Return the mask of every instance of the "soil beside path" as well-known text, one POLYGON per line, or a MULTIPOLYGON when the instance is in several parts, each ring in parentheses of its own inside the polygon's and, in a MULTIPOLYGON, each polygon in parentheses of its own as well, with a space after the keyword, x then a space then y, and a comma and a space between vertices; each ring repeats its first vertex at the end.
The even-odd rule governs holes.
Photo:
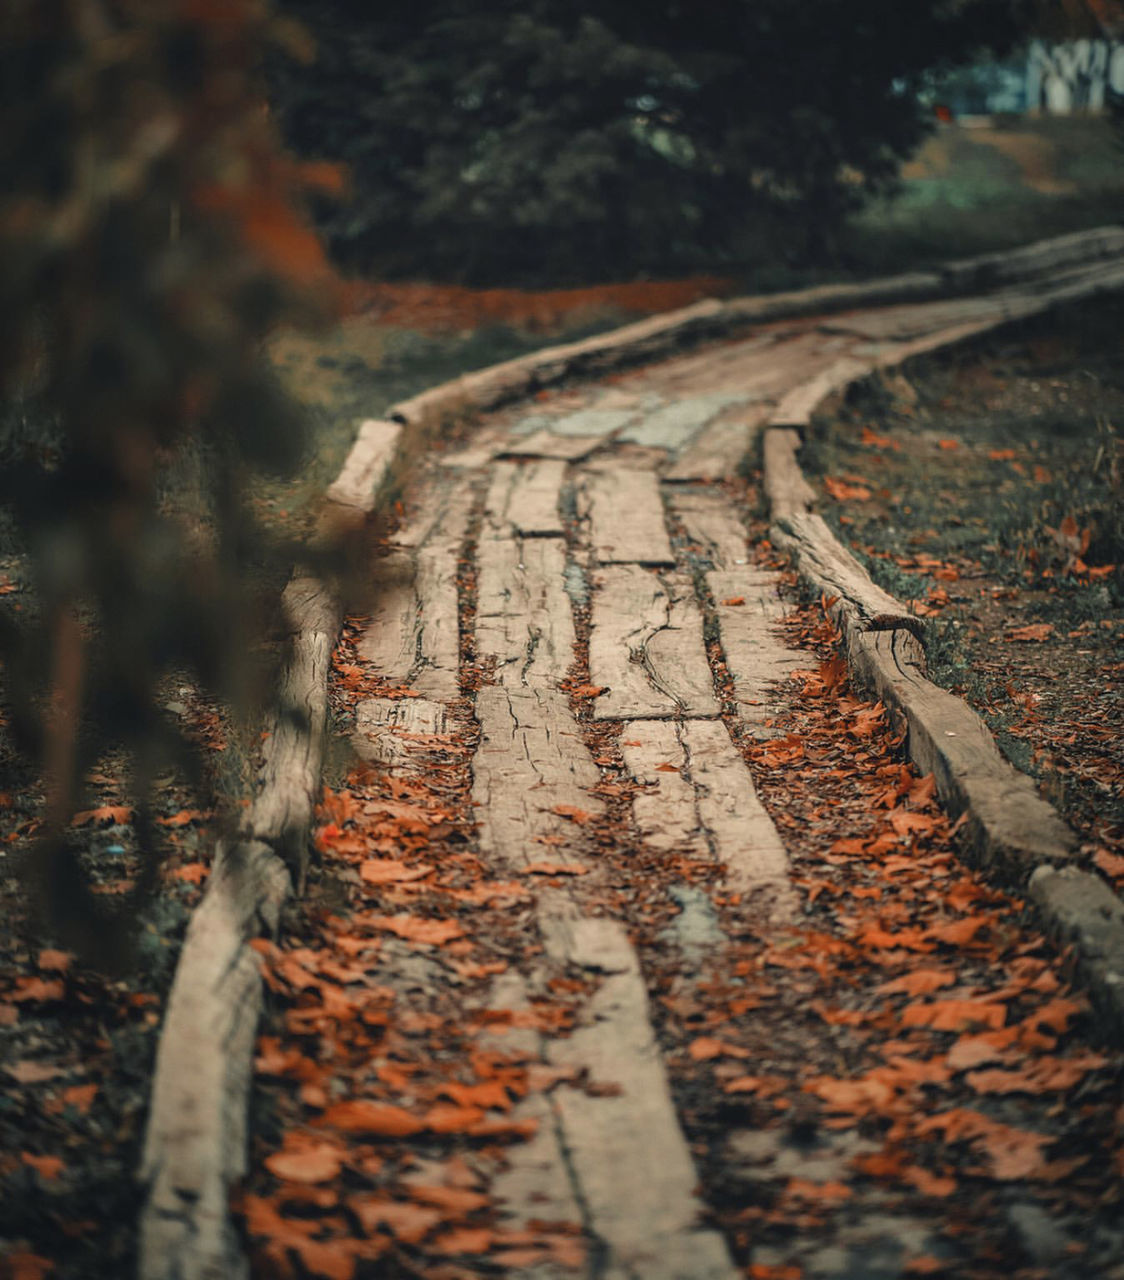
POLYGON ((1030 926, 1024 904, 966 869, 957 856, 957 826, 935 804, 933 782, 906 765, 884 709, 850 689, 833 631, 818 604, 799 605, 755 518, 757 476, 739 472, 750 438, 794 389, 869 344, 909 340, 910 316, 866 321, 790 322, 492 417, 420 473, 378 569, 377 612, 350 622, 334 668, 338 732, 362 761, 342 768, 323 804, 313 884, 280 948, 263 947, 273 1006, 259 1049, 254 1168, 239 1209, 261 1276, 770 1278, 1122 1276, 1120 1054, 1103 1047, 1086 999, 1070 986, 1066 960, 1030 926))

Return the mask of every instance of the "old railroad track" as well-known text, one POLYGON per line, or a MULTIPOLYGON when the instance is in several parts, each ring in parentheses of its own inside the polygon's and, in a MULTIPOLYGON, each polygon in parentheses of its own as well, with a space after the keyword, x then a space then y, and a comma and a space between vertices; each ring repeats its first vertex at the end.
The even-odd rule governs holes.
MULTIPOLYGON (((703 303, 674 330, 658 322, 503 367, 402 406, 398 423, 368 425, 361 455, 335 491, 335 516, 362 508, 400 438, 466 408, 492 408, 455 449, 433 450, 411 470, 400 524, 378 563, 371 616, 344 626, 333 699, 362 765, 312 818, 319 762, 317 738, 276 745, 244 844, 225 851, 185 951, 162 1045, 146 1161, 143 1276, 215 1276, 260 1275, 580 1276, 648 1280, 909 1275, 1086 1274, 1097 1245, 1050 1216, 1049 1189, 1077 1176, 1071 1209, 1111 1218, 1109 1176, 1087 1162, 1113 1141, 1100 1093, 1115 1060, 1100 1051, 1124 1032, 1124 910, 1101 881, 1080 867, 1075 838, 964 704, 927 682, 915 618, 872 583, 822 522, 798 466, 800 436, 819 402, 861 376, 1064 299, 1124 284, 1124 237, 1110 233, 952 269, 943 284, 917 277, 773 308, 703 303), (1012 1070, 1032 1049, 1089 1091, 1072 1116, 1044 1083, 1028 1113, 964 1085, 969 1066, 1012 1070), (245 1177, 249 1057, 260 1014, 259 955, 273 993, 257 1066, 272 1107, 233 1218, 226 1197, 245 1177), (1061 1038, 1082 1002, 1058 997, 1057 956, 1032 930, 1044 926, 1070 952, 1096 1015, 1085 1022, 1094 1047, 1061 1038), (291 870, 304 880, 303 833, 316 821, 321 855, 307 903, 273 945, 291 870), (746 509, 745 458, 762 459, 768 522, 746 509), (793 568, 819 604, 796 607, 793 568), (722 333, 733 336, 676 350, 684 335, 722 333), (1032 923, 995 885, 1036 904, 1032 923), (947 854, 953 848, 987 875, 976 879, 947 854), (878 858, 902 873, 887 890, 878 858)), ((298 642, 288 699, 315 729, 327 719, 323 675, 339 622, 327 593, 299 580, 291 589, 298 642)))

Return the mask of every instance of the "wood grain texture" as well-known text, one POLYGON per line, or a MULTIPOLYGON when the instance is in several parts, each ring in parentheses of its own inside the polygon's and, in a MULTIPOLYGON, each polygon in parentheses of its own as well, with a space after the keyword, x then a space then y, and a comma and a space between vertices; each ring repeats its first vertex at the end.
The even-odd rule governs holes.
POLYGON ((814 377, 798 385, 784 395, 769 417, 769 425, 773 427, 807 427, 818 408, 828 397, 870 372, 870 365, 851 356, 844 356, 834 361, 814 377))
POLYGON ((670 575, 665 580, 636 565, 605 566, 596 577, 592 605, 592 625, 590 643, 590 673, 592 683, 608 689, 594 701, 594 719, 605 720, 717 715, 719 710, 703 639, 702 616, 688 580, 670 575))
POLYGON ((734 689, 738 719, 756 737, 771 737, 774 731, 768 723, 780 714, 784 701, 778 685, 815 660, 810 655, 788 648, 777 635, 777 624, 783 619, 785 610, 778 591, 776 574, 750 565, 726 570, 716 570, 706 574, 706 582, 714 602, 720 642, 734 689))
POLYGON ((485 536, 505 536, 512 533, 523 536, 561 536, 564 530, 559 511, 559 500, 566 469, 565 461, 543 459, 520 464, 509 462, 495 462, 491 470, 491 479, 484 505, 485 536))
POLYGON ((772 521, 777 522, 787 520, 809 511, 816 501, 816 492, 805 478, 797 460, 797 455, 801 442, 798 432, 791 428, 771 428, 764 432, 762 449, 763 467, 763 483, 772 521))
POLYGON ((924 674, 924 657, 920 645, 905 631, 854 634, 848 647, 856 677, 876 693, 908 729, 908 752, 922 774, 934 773, 941 801, 954 817, 968 810, 966 836, 980 861, 1022 886, 1038 865, 1070 863, 1077 854, 1077 838, 1053 808, 1039 796, 1032 780, 1015 769, 1001 754, 984 722, 959 698, 931 683, 924 674))
POLYGON ((1081 977, 1088 986, 1099 1016, 1098 1028, 1104 1036, 1117 1044, 1124 1044, 1124 904, 1096 874, 1073 867, 1040 866, 1030 877, 1028 895, 1038 908, 1048 931, 1062 946, 1072 948, 1081 977))
POLYGON ((497 456, 505 458, 536 457, 575 461, 585 458, 603 443, 604 437, 595 435, 577 436, 558 436, 547 430, 538 430, 533 434, 505 446, 497 456))
POLYGON ((416 547, 390 553, 375 565, 376 593, 370 623, 356 649, 361 657, 375 665, 380 674, 395 684, 412 687, 422 695, 438 701, 447 701, 458 696, 459 639, 457 565, 467 529, 473 498, 468 485, 459 485, 443 495, 439 512, 416 547))
POLYGON ((246 838, 270 845, 288 865, 296 883, 303 886, 308 856, 308 837, 314 804, 319 792, 324 736, 328 715, 327 684, 332 652, 337 638, 340 619, 338 605, 326 587, 312 578, 294 578, 283 593, 283 604, 292 629, 288 658, 281 674, 276 713, 263 748, 263 761, 255 797, 242 821, 241 832, 246 838))
POLYGON ((565 677, 574 660, 575 634, 570 601, 564 590, 565 546, 557 539, 481 539, 478 549, 476 636, 478 658, 488 665, 494 664, 495 677, 504 687, 541 683, 557 686, 565 677))
POLYGON ((754 448, 759 430, 769 416, 769 405, 763 402, 741 406, 722 412, 683 449, 676 460, 662 471, 662 479, 669 482, 712 481, 727 480, 738 474, 746 458, 754 448))
POLYGON ((390 767, 401 767, 409 763, 411 757, 410 742, 421 737, 430 739, 454 734, 446 705, 421 698, 402 698, 398 699, 368 699, 359 703, 356 709, 356 728, 350 739, 358 755, 363 759, 390 767))
POLYGON ((340 473, 325 494, 327 501, 368 511, 373 507, 379 489, 388 473, 399 446, 403 429, 400 423, 384 420, 366 420, 361 425, 340 473))
POLYGON ((553 810, 565 805, 593 815, 604 808, 592 790, 601 779, 563 693, 544 684, 527 687, 486 686, 477 692, 476 711, 482 738, 473 762, 473 799, 480 821, 479 837, 482 854, 500 867, 515 870, 542 859, 549 850, 538 837, 566 838, 566 861, 581 861, 585 845, 581 825, 553 810))
POLYGON ((773 543, 791 554, 800 573, 819 591, 834 601, 829 611, 849 628, 884 630, 899 626, 918 633, 921 623, 901 603, 877 586, 863 567, 835 538, 827 524, 817 513, 803 513, 775 519, 769 533, 773 543))
POLYGON ((587 1213, 589 1228, 606 1252, 597 1274, 622 1280, 731 1280, 738 1276, 721 1235, 699 1225, 698 1176, 677 1117, 661 1055, 651 1024, 646 985, 635 953, 622 926, 614 921, 558 913, 541 921, 548 954, 567 969, 578 968, 599 976, 601 985, 583 1009, 581 1021, 568 1039, 550 1041, 547 1050, 551 1062, 586 1070, 594 1082, 620 1088, 614 1096, 591 1096, 584 1090, 562 1085, 552 1095, 569 1161, 587 1213))
POLYGON ((656 849, 698 857, 709 856, 725 865, 726 888, 754 901, 775 921, 791 918, 796 910, 787 854, 774 824, 758 798, 748 768, 721 721, 633 721, 623 728, 621 751, 629 774, 646 789, 633 800, 633 816, 642 839, 656 849), (679 772, 659 768, 672 763, 679 772))
POLYGON ((673 451, 681 450, 719 413, 740 402, 741 397, 728 393, 715 393, 678 399, 653 410, 646 411, 617 435, 618 440, 673 451))
POLYGON ((692 554, 704 560, 711 569, 729 568, 746 563, 748 554, 746 529, 735 506, 724 493, 710 489, 680 489, 673 490, 669 501, 672 512, 682 525, 692 554))
POLYGON ((603 564, 623 564, 674 565, 674 558, 667 531, 658 480, 651 471, 614 469, 584 473, 580 479, 579 510, 588 521, 590 542, 597 560, 603 564))
POLYGON ((240 1236, 229 1217, 229 1199, 234 1186, 247 1172, 247 1101, 262 997, 259 959, 246 943, 253 937, 274 935, 292 882, 287 867, 266 845, 244 842, 227 849, 220 846, 204 897, 189 924, 167 1007, 157 1053, 140 1176, 146 1192, 140 1216, 139 1280, 239 1280, 250 1275, 240 1236))

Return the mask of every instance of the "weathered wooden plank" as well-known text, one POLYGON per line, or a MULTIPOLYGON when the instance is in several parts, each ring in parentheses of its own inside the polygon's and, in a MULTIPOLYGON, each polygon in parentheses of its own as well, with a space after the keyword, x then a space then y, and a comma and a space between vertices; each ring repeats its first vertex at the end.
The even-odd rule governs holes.
POLYGON ((433 459, 440 467, 450 471, 470 471, 486 465, 508 442, 508 432, 498 428, 476 431, 466 446, 459 449, 441 452, 434 450, 433 459))
POLYGON ((735 507, 724 493, 710 489, 683 490, 676 489, 670 499, 671 509, 682 524, 694 554, 708 560, 712 569, 725 568, 745 564, 747 559, 746 529, 735 507))
POLYGON ((821 326, 825 332, 850 334, 870 341, 909 341, 941 329, 989 319, 1001 311, 994 299, 971 297, 953 299, 940 303, 933 302, 876 310, 862 311, 826 319, 821 326))
POLYGON ((920 620, 898 601, 874 583, 865 569, 836 539, 822 517, 813 513, 802 513, 775 519, 770 531, 772 542, 792 554, 800 573, 822 593, 833 600, 829 612, 848 626, 868 630, 886 630, 901 626, 917 634, 920 630, 920 620))
POLYGON ((169 999, 158 1047, 140 1176, 146 1192, 140 1218, 139 1275, 142 1280, 240 1280, 250 1270, 228 1210, 234 1185, 247 1173, 247 1101, 262 998, 259 959, 246 942, 256 936, 275 934, 292 882, 285 864, 264 844, 246 842, 218 848, 205 894, 189 924, 169 999))
POLYGON ((859 358, 869 359, 876 368, 880 369, 892 367, 914 357, 952 345, 988 331, 996 327, 995 318, 987 318, 940 330, 906 342, 873 342, 861 344, 854 349, 854 354, 859 358))
POLYGON ((721 411, 741 402, 743 398, 728 392, 681 398, 644 414, 618 434, 617 439, 649 447, 678 450, 684 446, 721 411))
POLYGON ((277 709, 264 748, 256 796, 243 817, 240 830, 246 838, 267 843, 283 858, 298 885, 303 885, 308 856, 308 836, 314 803, 319 792, 319 779, 327 717, 327 679, 340 621, 338 603, 316 578, 294 577, 283 592, 283 606, 292 631, 288 657, 281 673, 277 709))
POLYGON ((954 817, 967 810, 966 836, 980 860, 1023 885, 1038 865, 1070 863, 1077 855, 1077 838, 1049 803, 1039 796, 1033 780, 1016 770, 1001 754, 984 722, 963 700, 931 683, 924 674, 924 654, 918 642, 904 629, 870 634, 855 631, 849 638, 849 654, 856 676, 890 707, 892 714, 908 728, 908 751, 922 774, 933 773, 944 805, 954 817))
POLYGON ((784 616, 784 608, 777 587, 776 574, 748 565, 741 568, 712 571, 705 576, 713 599, 720 640, 733 686, 739 720, 757 736, 769 736, 772 732, 768 722, 776 718, 782 709, 784 700, 778 688, 779 683, 789 678, 795 670, 808 666, 809 656, 786 647, 776 634, 777 625, 784 616))
POLYGON ((472 491, 465 484, 445 495, 441 510, 418 547, 390 554, 376 565, 376 592, 371 621, 357 647, 360 656, 374 664, 381 675, 396 684, 410 686, 425 696, 442 702, 458 696, 459 635, 456 567, 471 513, 472 491))
POLYGON ((532 435, 504 447, 497 456, 504 458, 536 457, 575 461, 585 458, 603 443, 604 436, 557 436, 546 430, 539 430, 532 435))
POLYGON ((1029 879, 1029 896, 1037 906, 1049 932, 1064 946, 1075 952, 1079 974, 1087 984, 1100 1016, 1098 1030, 1117 1044, 1124 1043, 1124 904, 1096 874, 1073 867, 1040 866, 1029 879))
POLYGON ((623 726, 620 747, 625 766, 631 777, 646 789, 634 796, 632 807, 633 819, 641 839, 650 846, 662 852, 702 857, 711 851, 699 812, 696 788, 686 774, 686 762, 680 722, 666 720, 638 720, 623 726), (659 766, 673 765, 677 771, 671 772, 659 766))
POLYGON ((561 805, 596 815, 604 807, 592 790, 599 782, 599 772, 583 742, 565 695, 543 683, 525 687, 486 686, 478 691, 475 712, 481 728, 481 741, 473 761, 473 798, 480 820, 479 842, 484 856, 515 870, 551 854, 540 837, 567 839, 566 861, 580 861, 584 843, 581 826, 555 811, 561 805))
POLYGON ((759 900, 774 918, 794 914, 795 902, 788 879, 788 857, 777 830, 756 793, 749 770, 721 721, 686 721, 682 729, 687 769, 697 794, 700 819, 713 840, 714 851, 727 868, 726 881, 728 888, 759 900))
MULTIPOLYGON (((635 322, 612 332, 535 352, 431 389, 388 410, 387 417, 413 425, 426 426, 498 404, 578 374, 604 371, 670 352, 699 337, 720 335, 742 325, 774 322, 786 317, 824 315, 849 309, 917 302, 946 295, 949 289, 970 289, 978 269, 957 271, 952 263, 943 274, 917 273, 856 284, 832 285, 774 295, 732 299, 724 303, 708 299, 677 311, 635 322)), ((1045 251, 1049 241, 1009 254, 1011 278, 1029 274, 1016 257, 1031 250, 1045 251)), ((1103 251, 1108 262, 1121 255, 1108 244, 1103 251)), ((704 390, 728 389, 712 381, 704 390)))
POLYGON ((381 420, 367 420, 362 423, 340 473, 326 491, 326 499, 331 502, 365 511, 370 509, 395 457, 403 430, 401 423, 381 420))
POLYGON ((664 511, 658 480, 650 471, 612 469, 582 475, 579 491, 579 510, 589 523, 591 544, 597 560, 603 564, 627 563, 657 565, 674 565, 674 558, 665 523, 664 511))
POLYGON ((708 481, 725 480, 735 476, 753 447, 758 431, 768 417, 769 407, 767 403, 757 403, 736 408, 721 414, 702 431, 682 452, 677 460, 663 471, 662 479, 669 482, 708 481))
POLYGON ((807 427, 820 404, 830 396, 871 371, 869 364, 846 355, 834 361, 825 369, 786 393, 770 416, 768 424, 772 427, 807 427))
POLYGON ((583 1010, 582 1021, 568 1039, 551 1041, 547 1048, 551 1062, 586 1070, 593 1082, 620 1087, 614 1096, 591 1096, 584 1090, 563 1085, 551 1095, 563 1133, 563 1143, 589 1219, 589 1227, 606 1252, 597 1274, 622 1280, 732 1280, 737 1276, 722 1236, 699 1226, 698 1175, 679 1124, 659 1048, 652 1028, 646 988, 635 953, 622 926, 616 921, 558 914, 541 921, 548 952, 557 963, 599 974, 602 983, 583 1010))
POLYGON ((557 539, 481 539, 478 549, 478 586, 476 624, 477 655, 482 661, 494 663, 497 681, 506 686, 545 682, 557 686, 573 664, 575 636, 571 605, 564 588, 565 546, 557 539))
POLYGON ((614 409, 586 408, 553 420, 548 429, 555 436, 586 438, 590 437, 607 438, 629 423, 636 416, 637 408, 634 406, 614 409))
POLYGON ((940 269, 942 276, 954 287, 962 289, 984 289, 1000 283, 1029 279, 1041 274, 1105 259, 1115 259, 1124 254, 1124 229, 1114 225, 1091 229, 1052 238, 1013 250, 991 253, 944 264, 940 269))
POLYGON ((492 477, 484 507, 486 537, 513 533, 524 536, 561 536, 564 530, 559 511, 559 500, 566 469, 566 462, 555 460, 538 460, 525 463, 497 462, 492 467, 492 477))
POLYGON ((688 580, 671 576, 665 580, 635 565, 607 566, 598 575, 593 596, 590 647, 591 682, 608 690, 594 700, 594 719, 636 719, 690 716, 715 716, 719 712, 703 638, 702 616, 688 580))
POLYGON ((443 735, 452 732, 446 706, 423 698, 402 698, 398 699, 368 699, 359 703, 356 709, 356 728, 350 739, 358 755, 369 762, 398 767, 410 762, 409 737, 421 735, 428 737, 443 735))
POLYGON ((749 896, 759 895, 773 916, 793 913, 795 900, 789 880, 787 854, 775 826, 757 796, 749 770, 721 721, 633 721, 624 727, 621 750, 630 775, 647 788, 633 800, 633 817, 643 840, 659 850, 698 856, 709 854, 725 865, 727 888, 749 896), (674 764, 677 774, 659 767, 674 764))
POLYGON ((770 428, 764 432, 762 449, 763 467, 763 482, 772 520, 779 521, 807 512, 816 501, 816 492, 804 477, 796 457, 801 444, 799 433, 792 428, 770 428))

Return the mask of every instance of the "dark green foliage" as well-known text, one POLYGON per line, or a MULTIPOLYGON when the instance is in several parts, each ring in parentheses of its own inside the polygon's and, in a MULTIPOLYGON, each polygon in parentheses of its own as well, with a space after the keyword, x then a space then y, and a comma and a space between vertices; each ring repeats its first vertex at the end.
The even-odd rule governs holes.
POLYGON ((354 199, 322 214, 338 254, 357 266, 487 281, 527 278, 540 282, 678 269, 754 255, 754 240, 783 243, 795 259, 827 252, 846 212, 893 182, 897 164, 925 132, 925 112, 914 93, 922 72, 986 47, 1001 48, 1014 34, 1011 0, 923 0, 906 6, 898 0, 657 0, 644 6, 615 0, 593 6, 561 0, 430 0, 372 5, 355 0, 284 0, 284 8, 309 26, 318 52, 311 66, 277 65, 272 92, 289 141, 304 154, 345 160, 351 168, 354 199))
MULTIPOLYGON (((246 574, 260 553, 240 495, 250 468, 291 469, 303 450, 300 421, 284 402, 260 354, 261 340, 276 322, 306 320, 321 311, 328 276, 315 239, 293 216, 288 201, 301 176, 275 147, 257 68, 264 45, 278 30, 253 0, 9 0, 0 17, 0 262, 0 497, 9 543, 27 590, 0 615, 0 634, 12 731, 41 767, 47 789, 42 842, 31 871, 43 902, 72 942, 93 944, 98 930, 65 828, 82 799, 81 778, 107 751, 128 759, 141 845, 154 846, 150 798, 161 771, 191 762, 176 722, 160 705, 159 686, 169 673, 192 673, 214 692, 243 690, 256 620, 246 574)), ((152 858, 141 891, 152 883, 152 858)))

